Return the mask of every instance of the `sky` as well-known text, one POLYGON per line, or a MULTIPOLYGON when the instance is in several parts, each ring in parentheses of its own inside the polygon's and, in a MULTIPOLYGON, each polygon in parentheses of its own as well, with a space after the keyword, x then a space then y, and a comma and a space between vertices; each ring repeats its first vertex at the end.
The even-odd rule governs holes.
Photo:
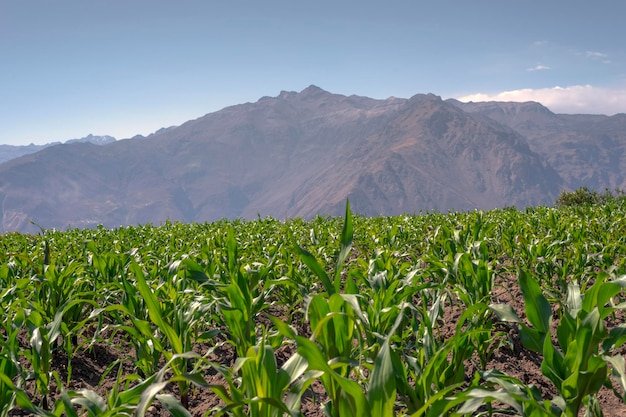
POLYGON ((534 0, 411 0, 393 1, 205 0, 0 0, 0 144, 41 144, 83 137, 89 134, 110 135, 120 139, 153 132, 237 104, 256 101, 263 96, 276 96, 282 91, 300 91, 312 84, 334 93, 383 99, 392 96, 406 98, 422 92, 465 101, 538 101, 557 113, 626 114, 626 24, 626 1, 534 0))

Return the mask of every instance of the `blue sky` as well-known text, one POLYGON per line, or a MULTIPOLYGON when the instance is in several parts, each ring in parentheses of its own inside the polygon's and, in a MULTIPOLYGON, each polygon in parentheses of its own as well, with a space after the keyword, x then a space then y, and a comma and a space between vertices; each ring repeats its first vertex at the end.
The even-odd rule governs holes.
POLYGON ((592 2, 575 0, 527 1, 497 0, 310 1, 110 0, 60 0, 54 1, 0 0, 0 144, 44 143, 82 137, 90 133, 125 138, 179 124, 227 106, 278 95, 281 90, 300 91, 312 83, 333 93, 362 95, 376 98, 409 97, 418 93, 433 93, 444 97, 474 100, 540 101, 556 112, 613 114, 626 111, 626 24, 626 0, 592 2))

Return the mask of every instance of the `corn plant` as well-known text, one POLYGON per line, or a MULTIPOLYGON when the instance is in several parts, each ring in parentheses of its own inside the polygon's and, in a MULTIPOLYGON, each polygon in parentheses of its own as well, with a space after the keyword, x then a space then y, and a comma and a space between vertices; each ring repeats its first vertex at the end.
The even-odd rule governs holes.
MULTIPOLYGON (((611 301, 626 285, 626 280, 604 281, 604 276, 599 275, 594 285, 582 295, 577 283, 569 283, 565 302, 561 307, 560 320, 556 328, 556 347, 550 335, 550 325, 552 318, 552 307, 543 295, 539 284, 521 269, 519 276, 520 286, 524 296, 526 315, 530 325, 521 322, 513 310, 502 306, 498 307, 502 318, 512 322, 519 323, 521 340, 526 347, 544 354, 541 366, 542 373, 555 385, 558 395, 552 399, 551 409, 554 414, 569 417, 577 416, 582 407, 593 408, 596 394, 607 381, 608 363, 613 363, 616 369, 620 372, 619 361, 614 362, 609 352, 604 352, 603 347, 614 345, 621 336, 619 332, 612 335, 606 330, 604 319, 617 308, 611 305, 611 301)), ((621 372, 623 376, 623 366, 621 372)))
POLYGON ((276 261, 276 256, 279 252, 277 247, 266 264, 261 264, 241 266, 239 262, 238 248, 233 229, 229 227, 226 245, 227 253, 226 262, 223 266, 226 281, 220 289, 223 294, 218 300, 219 313, 216 318, 223 322, 227 328, 234 346, 239 356, 244 356, 252 346, 256 344, 257 337, 255 325, 257 316, 268 307, 266 301, 276 286, 267 281, 271 271, 276 261))
POLYGON ((558 410, 552 409, 550 402, 542 399, 541 393, 535 385, 527 386, 517 379, 504 374, 496 370, 489 370, 480 373, 482 383, 478 386, 474 386, 456 393, 440 403, 447 411, 454 407, 457 407, 454 412, 446 414, 453 415, 491 415, 510 414, 512 410, 518 415, 533 417, 555 417, 561 415, 558 410), (488 409, 487 413, 477 414, 477 410, 486 405, 488 409), (491 404, 495 402, 501 405, 495 408, 491 404))
POLYGON ((92 390, 86 389, 75 391, 63 391, 58 399, 55 403, 52 415, 58 415, 63 412, 69 417, 73 416, 77 417, 80 415, 92 417, 96 417, 131 416, 135 415, 143 393, 155 383, 156 375, 141 381, 134 381, 134 378, 125 378, 125 380, 120 379, 121 375, 118 374, 118 379, 105 397, 101 397, 99 394, 92 390), (137 382, 131 386, 132 382, 137 382))
MULTIPOLYGON (((441 406, 439 402, 463 385, 465 378, 465 368, 464 364, 476 350, 475 341, 475 333, 481 330, 464 331, 462 327, 465 321, 462 317, 458 325, 456 334, 443 342, 435 337, 433 329, 436 322, 436 313, 430 310, 431 314, 422 316, 422 322, 419 326, 421 338, 421 342, 412 350, 404 352, 400 350, 393 352, 393 363, 398 386, 398 391, 404 398, 409 411, 415 416, 428 415, 435 415, 441 406)), ((465 317, 471 317, 471 313, 465 317)))
POLYGON ((209 387, 225 402, 226 406, 215 407, 212 411, 217 415, 228 414, 240 417, 246 416, 267 417, 287 415, 296 416, 300 415, 301 398, 305 390, 313 381, 316 373, 306 372, 306 360, 297 354, 293 356, 278 369, 274 349, 266 343, 263 336, 259 345, 250 347, 246 355, 238 358, 232 369, 216 367, 226 379, 228 384, 228 389, 222 386, 213 386, 209 387))
POLYGON ((103 397, 94 391, 87 389, 72 391, 63 390, 50 412, 33 407, 24 407, 37 416, 48 417, 63 415, 70 417, 86 416, 93 417, 134 416, 139 417, 145 416, 148 408, 156 398, 173 416, 192 416, 181 403, 170 394, 162 393, 163 389, 170 383, 178 383, 182 380, 189 384, 197 384, 204 387, 208 386, 204 380, 193 374, 179 375, 167 379, 172 363, 182 359, 200 359, 198 355, 191 352, 181 355, 173 355, 159 372, 146 379, 138 380, 132 376, 122 377, 121 366, 115 383, 109 392, 103 397))
POLYGON ((598 386, 608 387, 626 401, 626 362, 620 354, 626 342, 626 326, 621 321, 626 300, 621 277, 626 271, 624 201, 589 207, 437 213, 372 218, 352 217, 347 203, 344 218, 318 216, 314 219, 231 221, 184 225, 177 223, 60 232, 42 229, 40 236, 9 234, 0 236, 0 416, 23 413, 44 416, 144 415, 150 403, 159 402, 174 415, 187 416, 194 385, 200 396, 211 390, 225 403, 207 413, 226 415, 299 415, 311 384, 320 384, 329 399, 322 407, 328 415, 413 415, 417 416, 509 414, 543 416, 594 415, 601 415, 598 386), (556 394, 551 396, 489 367, 491 353, 506 341, 494 323, 494 315, 513 323, 525 348, 542 354, 542 372, 556 394), (124 336, 125 356, 109 366, 107 382, 116 366, 130 359, 136 365, 129 375, 120 366, 115 387, 104 395, 85 389, 63 390, 62 385, 75 386, 72 374, 73 354, 87 354, 93 345, 117 340, 124 336), (519 282, 502 286, 514 295, 518 284, 526 305, 523 321, 506 305, 491 305, 495 281, 506 280, 519 270, 519 282), (195 353, 219 332, 215 347, 229 343, 236 351, 234 365, 212 363, 195 353), (67 381, 60 382, 51 358, 63 348, 67 353, 67 381), (223 375, 223 384, 209 386, 202 377, 210 369, 223 375), (297 350, 279 367, 283 351, 297 350), (181 396, 167 392, 172 384, 181 396))
MULTIPOLYGON (((168 368, 172 370, 177 378, 190 372, 191 366, 187 353, 191 351, 193 344, 210 338, 215 333, 211 331, 203 332, 199 331, 199 327, 212 304, 201 298, 191 298, 188 293, 161 287, 158 295, 166 295, 161 302, 157 297, 156 291, 147 280, 141 267, 134 259, 128 262, 128 272, 134 279, 134 286, 126 276, 121 283, 123 288, 134 292, 130 294, 126 293, 132 300, 128 305, 114 304, 94 310, 90 317, 98 317, 105 313, 111 315, 116 321, 110 325, 113 329, 125 331, 130 337, 130 342, 135 348, 135 364, 143 378, 149 378, 157 372, 162 358, 171 363, 168 368), (168 300, 167 295, 174 298, 168 300)), ((180 400, 184 407, 188 407, 189 384, 186 378, 175 379, 179 386, 180 400)), ((172 271, 178 269, 173 266, 172 271)))
POLYGON ((1 371, 0 372, 0 388, 3 402, 0 405, 0 416, 4 417, 12 415, 12 412, 16 406, 21 409, 34 415, 50 415, 48 411, 42 409, 33 404, 33 403, 25 392, 19 387, 15 385, 10 376, 1 371))
MULTIPOLYGON (((181 402, 184 408, 188 408, 189 380, 183 376, 188 374, 190 368, 188 360, 197 357, 189 354, 185 349, 190 347, 191 341, 189 337, 198 319, 202 317, 203 307, 201 303, 192 303, 187 309, 183 306, 173 315, 177 319, 174 323, 168 319, 152 289, 148 284, 140 267, 135 263, 131 263, 131 268, 135 275, 137 287, 147 306, 149 316, 152 323, 163 334, 172 351, 165 349, 154 337, 152 340, 156 349, 162 349, 162 353, 177 378, 181 402)), ((170 308, 175 309, 180 308, 171 303, 170 308)))
MULTIPOLYGON (((390 335, 385 338, 373 361, 367 364, 359 355, 359 347, 363 342, 356 336, 357 324, 357 316, 363 318, 362 313, 358 312, 358 304, 352 295, 333 294, 326 300, 326 294, 318 294, 310 300, 307 312, 312 331, 310 338, 297 335, 294 330, 277 319, 273 320, 282 334, 295 341, 298 354, 291 358, 297 363, 305 365, 307 371, 303 380, 308 385, 312 378, 319 378, 326 390, 329 400, 323 407, 325 414, 331 416, 372 416, 379 417, 391 415, 395 406, 396 391, 394 371, 390 349, 390 335), (368 370, 370 377, 362 381, 368 388, 366 393, 360 383, 352 379, 353 374, 361 374, 364 369, 368 370)), ((397 327, 402 319, 401 315, 396 321, 396 325, 390 329, 390 334, 395 333, 397 327)))
POLYGON ((395 265, 395 260, 387 253, 381 250, 376 252, 365 268, 366 263, 360 260, 358 261, 360 268, 354 268, 350 270, 350 276, 355 278, 358 289, 352 292, 359 295, 355 298, 359 303, 363 316, 361 323, 364 329, 367 346, 373 358, 396 322, 399 315, 409 316, 402 310, 407 309, 414 311, 412 304, 414 295, 423 293, 428 288, 432 288, 434 284, 417 282, 417 269, 408 270, 409 265, 395 265), (363 268, 367 270, 367 274, 362 273, 363 268))
POLYGON ((352 247, 353 233, 353 224, 349 201, 346 204, 345 214, 343 227, 340 239, 340 247, 336 257, 334 275, 332 280, 312 253, 303 248, 292 238, 295 248, 301 259, 307 266, 320 280, 324 289, 329 294, 341 293, 341 272, 348 255, 352 247))
POLYGON ((6 320, 2 322, 2 338, 0 338, 0 416, 7 416, 15 403, 20 390, 22 375, 22 369, 19 359, 19 348, 18 333, 22 326, 25 320, 23 309, 18 309, 13 315, 5 314, 6 320), (16 379, 19 381, 17 388, 14 383, 16 379))
POLYGON ((31 349, 28 353, 27 358, 31 361, 32 370, 27 378, 35 381, 36 391, 40 393, 41 397, 41 405, 44 410, 49 410, 48 398, 52 374, 51 370, 52 354, 52 348, 51 343, 55 341, 60 334, 60 314, 52 323, 46 324, 41 314, 37 311, 29 311, 27 314, 27 323, 29 331, 29 340, 31 349))

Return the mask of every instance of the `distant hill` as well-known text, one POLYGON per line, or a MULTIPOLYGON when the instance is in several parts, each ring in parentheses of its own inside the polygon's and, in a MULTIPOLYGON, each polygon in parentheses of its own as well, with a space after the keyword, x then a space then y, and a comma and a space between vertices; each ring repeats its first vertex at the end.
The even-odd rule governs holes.
MULTIPOLYGON (((0 163, 2 163, 28 154, 37 152, 48 147, 61 144, 63 142, 53 142, 42 145, 38 145, 32 144, 23 146, 15 145, 0 145, 0 163)), ((91 134, 87 136, 79 139, 72 139, 65 142, 66 143, 87 142, 99 145, 105 145, 113 142, 117 139, 111 136, 96 136, 91 134)))
POLYGON ((1 231, 35 231, 29 219, 47 228, 89 227, 101 224, 108 227, 149 222, 158 224, 166 220, 205 222, 223 218, 270 216, 277 218, 310 217, 320 214, 341 215, 347 197, 354 211, 366 215, 391 215, 433 210, 444 211, 551 204, 563 189, 587 185, 594 188, 626 186, 623 177, 626 116, 576 116, 556 115, 537 103, 462 103, 423 93, 407 99, 391 98, 384 100, 334 94, 312 85, 301 92, 282 92, 276 97, 263 97, 256 102, 233 106, 140 139, 119 140, 102 147, 87 143, 58 144, 0 165, 1 231))

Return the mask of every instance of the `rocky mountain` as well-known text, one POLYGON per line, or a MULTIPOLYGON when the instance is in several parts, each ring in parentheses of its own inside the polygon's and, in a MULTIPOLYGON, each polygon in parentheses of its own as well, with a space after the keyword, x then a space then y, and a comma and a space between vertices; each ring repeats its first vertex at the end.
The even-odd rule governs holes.
MULTIPOLYGON (((48 147, 61 144, 61 142, 52 142, 42 145, 38 145, 32 144, 23 146, 7 145, 0 145, 0 163, 1 163, 29 154, 37 152, 48 147)), ((86 142, 98 145, 105 145, 116 140, 114 137, 105 135, 103 136, 96 136, 90 133, 88 136, 78 139, 72 139, 65 142, 66 143, 86 142)))
POLYGON ((488 102, 480 103, 463 103, 450 101, 469 113, 483 115, 515 130, 526 138, 531 149, 545 157, 548 162, 560 175, 566 188, 573 189, 583 186, 597 190, 623 188, 626 184, 626 114, 618 114, 613 116, 595 115, 577 115, 555 114, 540 104, 535 102, 519 103, 488 102))
MULTIPOLYGON (((566 162, 571 154, 584 155, 567 148, 566 141, 554 139, 558 146, 551 148, 541 142, 565 132, 579 132, 578 141, 609 155, 624 144, 621 118, 555 115, 535 103, 486 105, 443 100, 431 94, 420 94, 408 99, 389 98, 385 100, 339 95, 311 86, 300 92, 282 92, 276 97, 264 97, 254 103, 236 105, 140 139, 120 140, 101 147, 86 142, 57 145, 0 165, 0 231, 36 231, 30 220, 46 228, 89 227, 101 224, 108 227, 149 222, 156 224, 168 220, 204 222, 224 218, 271 216, 276 218, 311 217, 320 214, 341 215, 348 197, 354 211, 366 215, 413 213, 429 210, 451 210, 486 209, 514 205, 520 207, 552 203, 564 187, 575 186, 576 180, 566 162), (599 130, 606 132, 605 142, 594 142, 599 130), (589 143, 583 142, 583 125, 590 136, 589 143), (615 147, 604 150, 602 143, 615 147)), ((606 186, 623 186, 614 172, 614 182, 606 186)), ((599 171, 589 168, 588 174, 594 180, 599 171)), ((581 184, 591 180, 582 175, 581 184)))
POLYGON ((97 145, 106 145, 116 141, 116 138, 108 135, 98 136, 91 134, 87 136, 82 138, 76 139, 71 139, 65 142, 66 144, 75 143, 91 143, 97 145))

